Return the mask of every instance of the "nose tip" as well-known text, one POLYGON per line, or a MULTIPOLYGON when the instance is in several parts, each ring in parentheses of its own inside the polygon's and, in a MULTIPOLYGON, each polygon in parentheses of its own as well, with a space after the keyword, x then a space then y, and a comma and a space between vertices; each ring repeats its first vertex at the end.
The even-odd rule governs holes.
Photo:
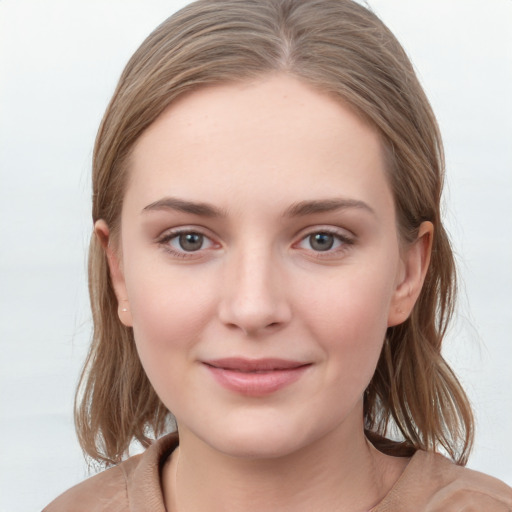
POLYGON ((251 262, 247 261, 232 272, 226 277, 223 296, 219 308, 219 317, 222 323, 231 329, 238 329, 246 335, 254 335, 271 332, 281 328, 291 320, 291 310, 289 302, 286 298, 286 289, 283 285, 282 276, 277 265, 266 263, 262 258, 256 259, 252 257, 251 262))
POLYGON ((247 297, 241 300, 236 300, 229 303, 225 300, 220 310, 220 320, 227 326, 232 329, 238 329, 242 331, 244 335, 255 335, 259 333, 274 331, 278 329, 287 323, 289 319, 289 314, 283 306, 271 302, 267 302, 261 299, 257 301, 252 297, 247 297))

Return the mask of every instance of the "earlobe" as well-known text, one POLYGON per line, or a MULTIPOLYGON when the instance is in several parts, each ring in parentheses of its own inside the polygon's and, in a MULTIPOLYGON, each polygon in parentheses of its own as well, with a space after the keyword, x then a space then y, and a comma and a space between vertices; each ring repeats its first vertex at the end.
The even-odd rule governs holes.
POLYGON ((107 259, 112 284, 118 303, 118 315, 121 322, 128 327, 132 326, 132 320, 127 293, 121 259, 118 252, 112 243, 110 230, 106 222, 102 219, 95 222, 94 229, 95 235, 102 246, 107 259))
POLYGON ((417 239, 407 248, 403 258, 403 268, 394 293, 388 316, 388 327, 398 325, 404 322, 409 316, 420 294, 429 265, 433 239, 434 227, 431 222, 425 221, 420 226, 417 239))

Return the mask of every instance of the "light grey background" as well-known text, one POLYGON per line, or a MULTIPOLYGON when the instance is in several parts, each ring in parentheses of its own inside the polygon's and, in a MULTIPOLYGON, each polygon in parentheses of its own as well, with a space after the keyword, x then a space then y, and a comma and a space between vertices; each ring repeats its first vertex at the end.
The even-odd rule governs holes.
MULTIPOLYGON (((85 275, 86 249, 91 228, 89 194, 90 163, 95 131, 126 60, 150 31, 185 2, 169 0, 0 0, 0 512, 38 510, 58 494, 88 475, 74 434, 72 419, 73 392, 91 333, 85 275)), ((512 105, 509 98, 512 82, 512 0, 465 0, 371 0, 370 4, 393 30, 412 57, 437 114, 445 138, 448 174, 445 215, 454 242, 464 286, 457 321, 446 344, 446 354, 467 388, 477 413, 478 431, 475 450, 469 465, 512 483, 512 446, 509 440, 512 427, 512 241, 512 105)))

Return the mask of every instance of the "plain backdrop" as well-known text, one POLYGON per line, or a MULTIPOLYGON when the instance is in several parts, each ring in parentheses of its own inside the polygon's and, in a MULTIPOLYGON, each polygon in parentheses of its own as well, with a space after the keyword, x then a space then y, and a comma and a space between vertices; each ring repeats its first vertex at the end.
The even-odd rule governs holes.
MULTIPOLYGON (((0 0, 0 415, 0 512, 39 510, 56 495, 89 475, 73 431, 72 410, 74 389, 89 340, 91 328, 86 286, 86 250, 91 229, 90 210, 90 163, 95 132, 125 62, 150 31, 185 2, 169 0, 0 0)), ((439 120, 446 146, 448 179, 445 197, 445 219, 453 239, 463 285, 457 319, 445 346, 445 353, 468 390, 477 414, 476 448, 468 466, 495 475, 512 485, 512 370, 512 205, 512 0, 470 0, 371 0, 369 4, 395 33, 412 58, 439 120)))

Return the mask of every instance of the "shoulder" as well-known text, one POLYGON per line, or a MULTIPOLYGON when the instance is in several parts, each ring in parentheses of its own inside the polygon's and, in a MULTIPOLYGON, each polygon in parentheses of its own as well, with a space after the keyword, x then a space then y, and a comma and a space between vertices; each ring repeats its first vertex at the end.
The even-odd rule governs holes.
POLYGON ((404 512, 409 510, 436 512, 474 511, 499 512, 512 510, 512 489, 503 482, 491 476, 466 468, 458 466, 448 459, 438 454, 418 451, 412 458, 401 477, 383 501, 372 510, 376 512, 404 512))
POLYGON ((484 510, 488 512, 512 510, 512 489, 502 481, 483 473, 459 466, 439 454, 427 454, 423 453, 423 457, 431 472, 439 474, 439 479, 429 500, 429 505, 432 510, 441 510, 445 511, 458 510, 463 506, 470 506, 470 510, 484 510))
POLYGON ((69 489, 47 506, 42 512, 67 512, 74 511, 79 512, 83 511, 93 512, 107 510, 114 512, 124 512, 129 510, 127 484, 127 476, 138 463, 141 456, 137 455, 116 466, 102 472, 69 489))
POLYGON ((157 441, 142 454, 131 457, 118 465, 104 471, 69 489, 44 508, 42 512, 127 512, 140 509, 140 505, 152 503, 152 510, 164 510, 160 480, 160 467, 162 462, 177 445, 178 441, 177 435, 171 434, 157 441))

